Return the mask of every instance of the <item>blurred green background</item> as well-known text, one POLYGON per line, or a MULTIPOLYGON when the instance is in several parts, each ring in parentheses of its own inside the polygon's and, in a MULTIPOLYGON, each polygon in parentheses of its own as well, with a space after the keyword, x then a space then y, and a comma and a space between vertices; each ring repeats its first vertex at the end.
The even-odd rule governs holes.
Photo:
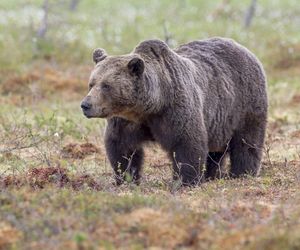
POLYGON ((250 49, 268 66, 289 66, 290 62, 284 62, 288 57, 299 61, 300 21, 300 0, 260 0, 256 1, 246 0, 216 0, 212 1, 198 0, 131 0, 125 1, 107 0, 3 0, 0 3, 0 64, 2 69, 21 69, 27 66, 35 60, 44 60, 61 63, 76 64, 90 63, 91 51, 96 47, 104 47, 110 54, 129 53, 140 41, 151 38, 159 38, 166 41, 173 47, 188 41, 215 36, 231 37, 250 49), (244 23, 251 12, 248 27, 244 23))

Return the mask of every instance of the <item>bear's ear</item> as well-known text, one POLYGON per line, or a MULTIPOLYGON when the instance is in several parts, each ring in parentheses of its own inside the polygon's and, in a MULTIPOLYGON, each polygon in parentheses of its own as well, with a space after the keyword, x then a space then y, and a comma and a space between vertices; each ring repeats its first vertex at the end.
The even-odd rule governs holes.
POLYGON ((144 62, 141 58, 137 57, 133 57, 135 58, 131 59, 127 65, 127 66, 129 70, 130 74, 135 75, 136 75, 140 76, 144 71, 144 62))
POLYGON ((107 56, 106 51, 104 49, 98 48, 94 50, 93 55, 93 60, 95 63, 96 64, 101 61, 105 59, 107 56))

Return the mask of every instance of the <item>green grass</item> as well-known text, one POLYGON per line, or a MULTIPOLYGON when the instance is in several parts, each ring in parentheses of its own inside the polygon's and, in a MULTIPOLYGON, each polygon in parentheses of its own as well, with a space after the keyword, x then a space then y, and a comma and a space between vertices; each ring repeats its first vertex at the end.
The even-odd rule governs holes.
POLYGON ((244 14, 250 2, 233 0, 224 8, 219 9, 221 1, 174 0, 130 1, 88 0, 80 1, 76 11, 68 10, 69 1, 50 1, 49 28, 44 39, 35 37, 42 17, 41 7, 43 0, 6 1, 0 1, 0 245, 0 249, 100 249, 143 249, 153 247, 159 249, 299 249, 300 212, 300 155, 299 151, 300 137, 300 69, 300 35, 298 27, 300 8, 298 0, 278 1, 273 0, 259 1, 256 15, 250 28, 245 30, 242 25, 244 14), (110 54, 129 53, 142 40, 150 38, 165 39, 164 25, 171 37, 170 43, 172 47, 188 41, 215 36, 224 36, 234 38, 254 52, 262 61, 267 71, 270 103, 269 122, 261 177, 233 180, 223 179, 209 182, 195 188, 177 188, 171 180, 170 163, 163 151, 154 145, 147 148, 143 177, 141 185, 126 184, 118 187, 113 184, 113 173, 107 161, 103 144, 105 120, 88 120, 82 115, 79 104, 86 91, 89 74, 93 66, 90 54, 95 47, 104 47, 110 54), (91 143, 86 153, 82 146, 91 143))

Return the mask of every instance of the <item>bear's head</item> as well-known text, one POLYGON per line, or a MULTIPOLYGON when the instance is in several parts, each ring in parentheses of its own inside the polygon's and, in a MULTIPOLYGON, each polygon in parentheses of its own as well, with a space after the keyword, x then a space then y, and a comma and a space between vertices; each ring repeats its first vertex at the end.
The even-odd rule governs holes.
POLYGON ((81 107, 85 116, 89 118, 102 118, 121 117, 130 120, 134 120, 139 87, 143 78, 144 68, 144 61, 139 55, 133 54, 121 56, 107 56, 106 52, 102 49, 96 49, 93 54, 93 59, 96 65, 90 76, 89 83, 89 91, 87 95, 81 103, 81 107))

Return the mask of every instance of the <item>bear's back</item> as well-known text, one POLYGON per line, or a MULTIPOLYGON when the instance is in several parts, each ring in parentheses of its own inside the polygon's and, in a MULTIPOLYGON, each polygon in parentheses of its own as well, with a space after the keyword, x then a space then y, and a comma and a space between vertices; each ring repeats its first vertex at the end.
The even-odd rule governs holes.
POLYGON ((209 39, 194 41, 180 46, 176 49, 174 51, 181 56, 185 57, 192 60, 196 64, 206 63, 212 66, 229 68, 237 71, 241 73, 247 71, 250 65, 258 70, 257 74, 264 74, 260 63, 256 57, 247 49, 233 40, 225 38, 214 37, 209 39))

